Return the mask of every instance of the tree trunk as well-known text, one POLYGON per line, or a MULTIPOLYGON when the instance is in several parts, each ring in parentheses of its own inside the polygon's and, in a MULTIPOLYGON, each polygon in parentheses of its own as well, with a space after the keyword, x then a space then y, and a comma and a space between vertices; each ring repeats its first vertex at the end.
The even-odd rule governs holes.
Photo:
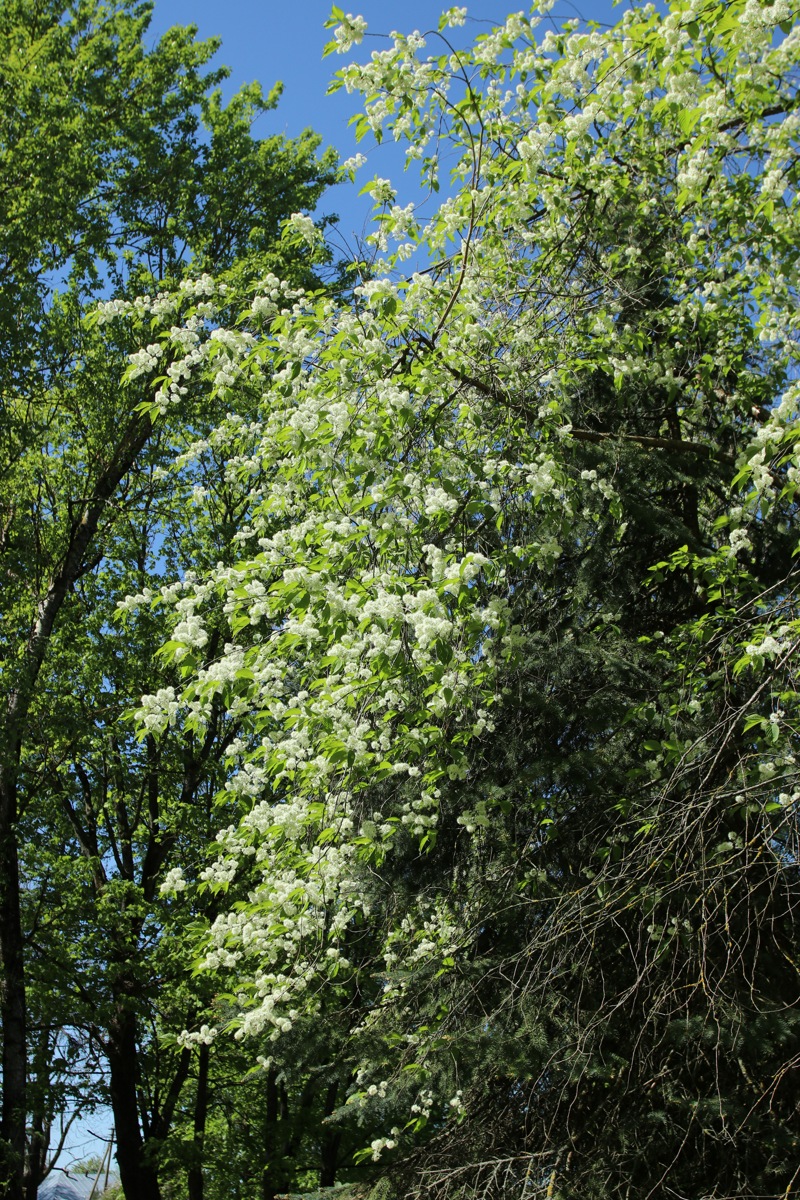
POLYGON ((126 1008, 123 1002, 109 1030, 107 1053, 110 1077, 110 1092, 117 1146, 116 1154, 122 1188, 126 1196, 133 1200, 161 1200, 155 1165, 147 1161, 146 1145, 142 1137, 137 1099, 137 1069, 138 1057, 135 1014, 126 1008))
POLYGON ((194 1116, 194 1158, 188 1174, 188 1200, 203 1200, 203 1163, 205 1130, 208 1107, 209 1044, 201 1044, 199 1054, 198 1077, 194 1116))
POLYGON ((24 1189, 26 1200, 37 1200, 38 1189, 45 1176, 47 1163, 51 1125, 48 1115, 48 1099, 51 1094, 51 1083, 50 1070, 55 1040, 46 1026, 39 1031, 34 1043, 32 1068, 35 1073, 35 1088, 28 1084, 28 1098, 30 1109, 30 1130, 27 1159, 24 1180, 24 1189))
MULTIPOLYGON (((338 1155, 341 1138, 341 1130, 326 1127, 326 1131, 321 1143, 320 1187, 332 1187, 335 1183, 338 1164, 338 1155)), ((324 1117, 327 1118, 334 1112, 338 1089, 338 1081, 333 1081, 329 1086, 325 1097, 324 1110, 324 1117)))
POLYGON ((26 1042, 26 1004, 23 942, 20 911, 18 853, 16 833, 16 785, 14 765, 3 764, 0 768, 0 1018, 2 1022, 2 1072, 3 1086, 2 1115, 0 1119, 0 1200, 23 1200, 25 1145, 27 1063, 26 1042))
POLYGON ((280 1186, 279 1175, 275 1162, 279 1154, 278 1146, 279 1142, 278 1128, 279 1112, 279 1098, 277 1082, 277 1069, 271 1065, 267 1073, 266 1086, 265 1146, 267 1164, 263 1170, 262 1179, 261 1200, 273 1200, 280 1186))

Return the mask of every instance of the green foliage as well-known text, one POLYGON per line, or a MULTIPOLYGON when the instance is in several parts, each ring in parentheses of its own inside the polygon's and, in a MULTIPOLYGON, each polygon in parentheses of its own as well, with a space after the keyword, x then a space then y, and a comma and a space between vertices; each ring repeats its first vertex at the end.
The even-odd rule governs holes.
MULTIPOLYGON (((190 398, 154 425, 146 411, 154 390, 134 373, 121 381, 141 340, 161 353, 150 310, 129 330, 110 330, 92 312, 98 293, 113 306, 140 292, 152 298, 206 271, 228 274, 232 286, 263 277, 272 266, 294 282, 317 287, 327 252, 280 240, 281 225, 295 211, 312 208, 334 176, 334 153, 318 154, 318 135, 253 137, 253 121, 274 107, 281 92, 249 85, 223 106, 218 87, 226 72, 206 69, 218 41, 198 42, 195 27, 173 29, 148 49, 149 4, 15 0, 0 11, 4 87, 0 113, 0 153, 4 182, 0 208, 0 538, 3 602, 0 650, 3 726, 0 736, 0 932, 5 1073, 2 1184, 21 1196, 27 1094, 31 1133, 25 1166, 30 1190, 43 1172, 50 1128, 68 1108, 92 1109, 112 1095, 121 1169, 127 1190, 145 1200, 156 1184, 135 1181, 131 1170, 150 1170, 169 1128, 192 1055, 175 1040, 207 1003, 207 988, 189 985, 183 933, 197 915, 177 908, 158 889, 177 856, 184 865, 195 858, 229 813, 213 799, 225 780, 224 752, 236 726, 225 715, 202 741, 182 731, 168 745, 138 744, 127 715, 145 690, 171 686, 177 673, 156 656, 164 631, 151 618, 120 624, 114 610, 126 594, 160 586, 166 576, 226 561, 249 505, 228 486, 224 462, 212 447, 202 463, 165 478, 177 455, 222 419, 225 407, 190 398), (203 510, 194 507, 194 490, 204 489, 203 510)), ((221 612, 210 655, 227 629, 221 612)))
MULTIPOLYGON (((365 98, 356 129, 405 142, 427 197, 451 181, 429 219, 376 177, 371 273, 345 299, 318 289, 312 270, 325 257, 318 226, 298 212, 250 206, 278 154, 297 164, 297 196, 317 196, 311 145, 250 144, 249 115, 272 102, 249 89, 223 111, 214 95, 197 99, 211 139, 201 146, 191 122, 146 121, 112 163, 130 239, 73 266, 68 293, 48 306, 46 327, 71 369, 4 392, 10 431, 2 487, 12 588, 5 645, 9 695, 27 697, 17 752, 35 1003, 66 1020, 45 989, 54 962, 82 1026, 105 1044, 118 1081, 135 1059, 148 1120, 136 1200, 169 1194, 263 1197, 347 1178, 353 1194, 447 1197, 791 1196, 797 1185, 798 938, 797 641, 797 132, 798 31, 785 1, 673 2, 665 12, 631 8, 614 29, 542 26, 535 8, 455 50, 463 11, 451 8, 429 46, 413 34, 338 77, 365 98), (60 596, 46 656, 25 633, 53 595, 60 596), (119 293, 82 317, 81 305, 104 271, 119 293), (197 165, 157 182, 165 145, 197 165), (151 219, 150 167, 172 217, 151 219), (401 264, 420 251, 435 265, 404 279, 401 264), (34 516, 35 537, 23 537, 14 497, 34 516)), ((361 41, 365 22, 333 11, 334 51, 361 41)))
MULTIPOLYGON (((173 723, 202 737, 220 708, 240 721, 225 788, 250 811, 222 832, 196 893, 218 898, 200 968, 223 989, 218 1024, 289 1055, 332 1002, 348 1017, 338 1060, 352 1072, 348 1099, 330 1119, 361 1136, 358 1164, 393 1161, 389 1174, 405 1196, 789 1195, 796 1183, 797 939, 796 643, 797 639, 796 131, 797 33, 786 5, 677 3, 665 11, 630 9, 611 32, 571 23, 536 40, 537 11, 517 15, 457 53, 443 36, 427 58, 416 34, 339 76, 366 99, 357 129, 406 141, 429 195, 450 163, 450 195, 425 224, 381 178, 366 187, 377 205, 374 271, 349 304, 269 286, 243 296, 235 326, 202 340, 185 372, 190 395, 218 397, 255 415, 245 430, 231 417, 216 431, 251 507, 239 559, 130 606, 144 615, 176 600, 183 619, 163 652, 183 678, 182 690, 142 700, 140 731, 162 738, 173 723), (231 642, 209 662, 205 613, 221 605, 231 621, 231 642), (404 280, 396 271, 421 246, 437 266, 404 280)), ((364 22, 334 12, 334 51, 361 41, 364 22)), ((441 28, 464 23, 453 8, 441 28)))

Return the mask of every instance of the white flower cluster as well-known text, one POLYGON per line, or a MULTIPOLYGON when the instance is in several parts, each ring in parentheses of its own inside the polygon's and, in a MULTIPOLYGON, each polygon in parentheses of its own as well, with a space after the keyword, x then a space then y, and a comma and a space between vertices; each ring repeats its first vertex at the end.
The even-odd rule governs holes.
POLYGON ((463 6, 453 6, 443 14, 443 19, 445 26, 453 28, 462 26, 465 24, 467 16, 467 7, 463 6))
POLYGON ((784 652, 785 644, 782 638, 777 638, 770 634, 766 634, 759 642, 746 644, 745 652, 750 658, 756 661, 773 660, 784 652))
POLYGON ((227 292, 227 284, 218 282, 207 272, 193 279, 182 280, 179 285, 179 290, 186 295, 195 298, 210 297, 218 294, 223 295, 227 292))
POLYGON ((742 553, 752 550, 752 543, 745 530, 740 528, 731 531, 729 539, 732 556, 737 556, 742 553))
POLYGON ((128 315, 130 308, 129 303, 121 299, 115 299, 108 301, 101 301, 96 304, 96 311, 99 325, 109 322, 117 317, 128 315))
POLYGON ((183 1031, 178 1038, 178 1044, 184 1048, 191 1048, 198 1045, 211 1045, 215 1039, 218 1033, 217 1029, 206 1024, 203 1024, 198 1031, 183 1031))
POLYGON ((128 373, 128 378, 132 380, 151 372, 157 367, 164 350, 163 344, 153 343, 128 356, 131 367, 128 373))
POLYGON ((427 1120, 430 1116, 434 1102, 434 1095, 432 1090, 428 1089, 422 1089, 418 1095, 416 1100, 411 1106, 410 1112, 427 1120))
POLYGON ((135 711, 135 717, 144 729, 153 733, 163 733, 166 729, 175 725, 181 707, 173 687, 160 688, 154 695, 146 695, 142 697, 139 708, 135 711))
POLYGON ((367 22, 360 16, 354 16, 348 13, 342 20, 340 25, 334 29, 335 48, 337 53, 346 53, 355 45, 360 44, 367 29, 367 22))
POLYGON ((160 892, 163 894, 174 894, 186 890, 187 884, 181 867, 177 866, 169 870, 160 886, 160 892))
POLYGON ((358 170, 367 163, 367 158, 362 152, 357 153, 343 161, 341 169, 345 172, 354 172, 358 170))
POLYGON ((312 246, 319 242, 321 238, 321 233, 314 223, 312 218, 299 212, 295 212, 288 218, 286 225, 287 229, 298 236, 302 241, 312 246))
POLYGON ((382 1153, 385 1149, 394 1149, 398 1143, 394 1137, 387 1138, 383 1137, 375 1139, 371 1142, 371 1157, 372 1161, 376 1162, 380 1160, 382 1153))
POLYGON ((396 285, 387 277, 370 280, 354 289, 356 294, 364 297, 372 308, 387 300, 395 300, 399 297, 396 285))
POLYGON ((396 194, 390 180, 379 177, 375 177, 374 179, 365 189, 368 195, 374 200, 376 204, 391 204, 394 200, 396 194))

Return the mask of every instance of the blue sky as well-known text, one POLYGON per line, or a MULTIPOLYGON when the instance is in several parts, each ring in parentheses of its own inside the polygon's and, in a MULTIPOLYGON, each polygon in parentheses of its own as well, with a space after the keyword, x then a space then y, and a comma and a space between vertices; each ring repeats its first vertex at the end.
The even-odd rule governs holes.
MULTIPOLYGON (((229 95, 246 82, 259 80, 266 91, 279 79, 285 87, 278 109, 262 118, 254 132, 263 136, 279 132, 292 138, 309 125, 322 135, 325 144, 335 146, 343 160, 361 149, 370 158, 354 185, 340 185, 321 202, 320 211, 339 213, 341 234, 351 243, 353 234, 363 235, 369 218, 371 200, 356 193, 375 174, 391 178, 396 186, 401 183, 402 158, 390 143, 377 148, 356 144, 348 119, 357 111, 357 98, 342 91, 330 97, 325 94, 333 73, 348 60, 347 56, 331 55, 323 61, 321 52, 332 34, 323 27, 332 5, 326 0, 229 0, 155 0, 154 15, 149 35, 154 40, 174 24, 197 24, 200 37, 221 36, 223 45, 215 62, 231 67, 231 77, 224 90, 229 95)), ((339 7, 365 17, 370 31, 354 54, 367 59, 371 51, 385 44, 379 36, 398 30, 403 32, 436 30, 442 10, 450 6, 450 0, 340 0, 339 7)), ((462 29, 451 31, 461 44, 522 6, 519 0, 475 0, 467 4, 469 19, 462 29)), ((550 17, 557 24, 573 16, 614 24, 621 14, 621 7, 614 8, 610 0, 557 0, 550 17)))

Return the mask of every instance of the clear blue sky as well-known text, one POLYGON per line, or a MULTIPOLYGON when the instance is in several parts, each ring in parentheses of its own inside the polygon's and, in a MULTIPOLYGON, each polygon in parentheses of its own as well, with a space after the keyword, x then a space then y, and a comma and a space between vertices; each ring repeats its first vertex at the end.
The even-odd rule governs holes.
MULTIPOLYGON (((348 61, 348 56, 331 55, 323 61, 322 50, 332 34, 323 27, 332 7, 328 0, 202 0, 155 0, 154 15, 149 36, 154 39, 175 24, 197 24, 200 37, 221 36, 223 45, 216 61, 228 65, 232 73, 224 91, 229 95, 245 82, 259 80, 267 91, 278 79, 284 83, 284 93, 278 109, 264 117, 255 131, 264 135, 277 132, 292 137, 309 125, 322 135, 325 144, 335 146, 343 160, 361 149, 370 160, 359 174, 357 186, 341 185, 321 202, 320 212, 339 212, 341 233, 349 239, 353 233, 363 234, 372 202, 356 193, 375 174, 391 178, 397 187, 403 162, 390 143, 378 148, 356 144, 348 120, 357 109, 358 97, 342 91, 331 97, 325 94, 333 73, 348 61)), ((453 0, 339 0, 339 8, 366 18, 370 32, 353 54, 367 59, 371 51, 386 44, 372 35, 437 29, 440 14, 453 0)), ((464 27, 450 32, 461 44, 524 5, 524 0, 467 0, 469 19, 464 27)), ((549 17, 557 23, 574 16, 610 23, 619 21, 623 5, 614 9, 611 0, 558 0, 549 17)))

